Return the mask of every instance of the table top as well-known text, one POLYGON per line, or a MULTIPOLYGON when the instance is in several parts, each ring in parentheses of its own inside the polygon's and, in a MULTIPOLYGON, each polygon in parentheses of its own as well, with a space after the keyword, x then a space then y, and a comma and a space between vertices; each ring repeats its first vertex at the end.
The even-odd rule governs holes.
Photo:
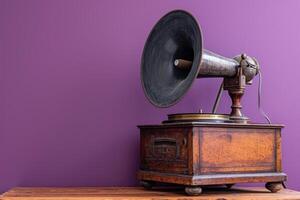
POLYGON ((300 200, 300 192, 287 189, 282 190, 277 193, 272 193, 263 188, 247 187, 234 187, 231 189, 226 189, 221 187, 217 188, 210 188, 204 189, 203 193, 199 196, 187 196, 183 191, 183 189, 172 189, 168 188, 148 190, 138 187, 59 187, 61 188, 53 187, 18 187, 10 190, 0 196, 0 200, 66 200, 92 200, 115 199, 124 199, 163 200, 171 199, 174 200, 190 200, 194 199, 201 200, 229 200, 236 199, 234 200, 244 199, 250 200, 267 199, 277 200, 290 199, 288 200, 296 199, 300 200))

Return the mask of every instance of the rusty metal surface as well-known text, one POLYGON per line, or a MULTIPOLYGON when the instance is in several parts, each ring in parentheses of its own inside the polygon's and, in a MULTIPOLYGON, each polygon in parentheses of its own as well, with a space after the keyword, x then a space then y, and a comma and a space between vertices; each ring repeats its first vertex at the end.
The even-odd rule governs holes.
POLYGON ((199 71, 198 76, 199 77, 232 77, 236 75, 237 73, 237 68, 239 67, 239 63, 235 60, 230 58, 227 58, 212 52, 205 49, 204 49, 199 71))
MULTIPOLYGON (((237 69, 240 65, 239 62, 234 59, 228 58, 222 56, 205 49, 204 50, 203 48, 202 57, 199 68, 198 78, 205 77, 232 77, 236 75, 237 73, 237 69)), ((174 62, 174 66, 182 70, 189 70, 192 66, 193 62, 189 60, 186 60, 181 58, 177 58, 174 62)))

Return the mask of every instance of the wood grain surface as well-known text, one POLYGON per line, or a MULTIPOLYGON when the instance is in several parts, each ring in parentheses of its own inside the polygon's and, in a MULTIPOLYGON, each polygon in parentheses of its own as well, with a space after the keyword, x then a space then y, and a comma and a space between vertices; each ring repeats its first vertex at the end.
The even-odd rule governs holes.
POLYGON ((243 200, 258 200, 262 199, 283 200, 293 200, 300 199, 300 192, 287 189, 285 189, 277 193, 271 193, 264 188, 238 188, 226 189, 221 187, 215 188, 206 188, 200 196, 193 197, 187 196, 181 188, 175 189, 170 189, 170 188, 147 190, 137 187, 82 187, 78 188, 74 187, 57 188, 53 187, 43 188, 25 188, 20 187, 12 189, 0 196, 0 200, 80 200, 92 200, 115 199, 141 199, 145 200, 149 199, 162 200, 172 199, 173 200, 205 200, 243 200))

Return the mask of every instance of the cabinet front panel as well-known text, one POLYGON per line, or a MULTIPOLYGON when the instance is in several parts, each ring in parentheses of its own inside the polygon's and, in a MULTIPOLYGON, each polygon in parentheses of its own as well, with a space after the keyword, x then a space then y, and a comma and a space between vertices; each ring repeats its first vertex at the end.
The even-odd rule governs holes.
POLYGON ((271 129, 256 129, 222 128, 201 128, 199 140, 200 146, 200 174, 219 173, 230 173, 253 172, 271 172, 276 170, 276 131, 271 129))

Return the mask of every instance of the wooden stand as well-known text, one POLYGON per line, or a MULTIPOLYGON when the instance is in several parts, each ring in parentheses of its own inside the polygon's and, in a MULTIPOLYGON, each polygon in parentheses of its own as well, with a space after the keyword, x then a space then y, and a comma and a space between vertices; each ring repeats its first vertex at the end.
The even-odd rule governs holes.
POLYGON ((155 190, 146 190, 142 188, 130 187, 63 187, 59 188, 55 187, 41 188, 14 188, 0 196, 0 200, 118 200, 122 199, 131 200, 171 200, 191 200, 195 199, 200 200, 251 200, 300 200, 300 192, 284 189, 277 193, 271 193, 263 188, 235 188, 228 190, 223 187, 205 188, 202 195, 197 197, 192 197, 186 198, 184 192, 178 188, 172 188, 155 190))
POLYGON ((223 184, 229 187, 236 183, 263 182, 267 183, 266 188, 272 192, 276 192, 282 188, 282 182, 286 180, 286 175, 282 173, 281 164, 281 131, 282 125, 256 124, 220 123, 172 123, 174 124, 149 125, 139 126, 141 137, 141 158, 140 169, 138 173, 138 179, 143 181, 143 185, 150 189, 155 182, 178 184, 186 186, 185 190, 188 195, 197 195, 201 193, 201 187, 207 185, 218 185, 223 184))

